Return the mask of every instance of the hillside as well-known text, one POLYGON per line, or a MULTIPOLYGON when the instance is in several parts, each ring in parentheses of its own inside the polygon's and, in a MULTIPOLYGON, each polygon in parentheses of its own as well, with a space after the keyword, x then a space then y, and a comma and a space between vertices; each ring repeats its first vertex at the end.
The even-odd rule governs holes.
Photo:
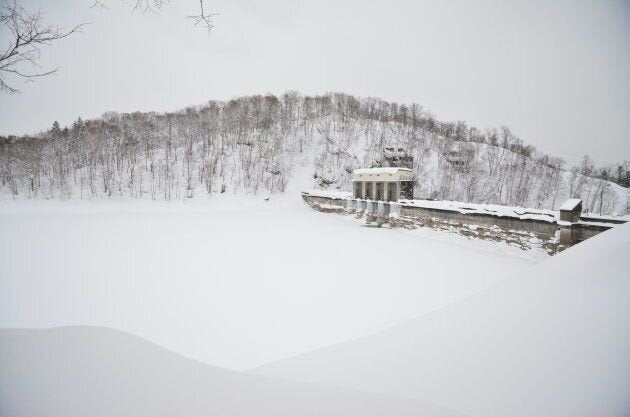
POLYGON ((554 209, 569 197, 583 198, 585 211, 606 214, 630 214, 630 199, 628 189, 600 178, 617 178, 625 184, 628 169, 597 171, 587 157, 579 166, 568 169, 561 159, 542 154, 524 143, 507 128, 480 130, 463 122, 441 122, 419 105, 404 105, 371 98, 362 99, 338 93, 312 97, 289 93, 280 96, 250 96, 223 102, 213 101, 174 113, 107 113, 98 119, 86 121, 79 119, 68 129, 55 124, 49 131, 30 137, 0 137, 0 194, 4 199, 41 198, 75 198, 85 199, 122 197, 172 200, 228 193, 264 194, 284 192, 290 181, 303 181, 309 177, 315 187, 349 190, 350 174, 354 168, 373 166, 381 161, 384 148, 399 148, 414 158, 413 167, 417 180, 416 197, 554 209), (313 166, 303 174, 308 177, 296 179, 296 162, 307 159, 313 166))
POLYGON ((630 409, 630 363, 628 359, 630 348, 630 257, 630 223, 598 235, 471 297, 419 318, 367 337, 267 365, 254 371, 263 375, 348 387, 377 393, 397 395, 442 405, 478 417, 520 416, 556 417, 627 416, 630 409))
POLYGON ((130 334, 100 327, 67 327, 43 330, 0 329, 0 414, 4 417, 123 417, 202 416, 243 417, 317 416, 321 417, 372 416, 456 417, 462 415, 445 409, 408 400, 341 389, 271 379, 210 366, 183 357, 130 334))

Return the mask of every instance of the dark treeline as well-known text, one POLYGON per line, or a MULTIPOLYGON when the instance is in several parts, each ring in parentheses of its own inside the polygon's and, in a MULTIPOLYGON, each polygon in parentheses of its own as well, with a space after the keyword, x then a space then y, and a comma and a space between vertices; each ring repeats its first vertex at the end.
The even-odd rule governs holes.
POLYGON ((533 146, 526 144, 506 127, 480 130, 463 122, 441 122, 421 106, 392 103, 373 98, 360 99, 346 94, 334 93, 318 96, 303 96, 293 91, 278 97, 272 95, 243 97, 227 101, 213 101, 172 113, 107 113, 95 120, 76 120, 72 126, 62 128, 56 121, 49 130, 37 135, 0 137, 0 193, 18 198, 94 198, 118 196, 169 200, 222 192, 269 193, 284 191, 297 163, 311 159, 317 184, 325 187, 348 188, 352 168, 377 165, 384 148, 390 146, 403 148, 414 160, 419 196, 491 203, 556 207, 567 195, 585 198, 587 209, 604 213, 627 212, 627 201, 620 201, 619 192, 612 189, 611 181, 628 188, 630 184, 630 162, 597 169, 588 156, 579 165, 566 170, 564 161, 538 152, 533 146))

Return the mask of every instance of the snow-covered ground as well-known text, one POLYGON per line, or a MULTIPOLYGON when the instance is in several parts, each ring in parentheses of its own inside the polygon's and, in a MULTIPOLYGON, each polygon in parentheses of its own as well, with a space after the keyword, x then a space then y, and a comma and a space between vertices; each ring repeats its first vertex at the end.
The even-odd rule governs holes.
POLYGON ((350 390, 277 380, 223 369, 200 363, 173 353, 132 335, 109 329, 94 327, 66 327, 46 330, 22 330, 0 329, 0 414, 4 417, 240 417, 346 417, 350 416, 373 417, 405 416, 412 417, 465 417, 458 413, 439 407, 399 398, 371 394, 350 390))
POLYGON ((541 252, 527 252, 501 244, 463 238, 430 230, 405 231, 368 228, 350 217, 319 213, 305 206, 296 192, 269 199, 231 196, 183 202, 124 201, 64 202, 4 202, 0 207, 0 327, 39 328, 67 325, 97 325, 123 330, 200 361, 233 369, 245 369, 376 332, 457 301, 490 286, 547 257, 541 252))
POLYGON ((432 313, 370 336, 264 366, 255 371, 263 375, 359 389, 375 393, 392 394, 445 406, 475 417, 552 417, 629 416, 630 409, 630 223, 600 234, 473 296, 432 313))
POLYGON ((269 198, 236 196, 181 202, 124 201, 6 202, 0 205, 0 329, 0 377, 0 415, 11 417, 29 417, 213 415, 230 416, 417 416, 524 417, 627 416, 630 409, 630 310, 630 257, 630 224, 617 227, 550 258, 541 251, 525 251, 500 243, 475 240, 428 229, 406 230, 363 227, 361 220, 313 211, 293 192, 269 198), (79 325, 45 330, 5 328, 42 328, 79 325))

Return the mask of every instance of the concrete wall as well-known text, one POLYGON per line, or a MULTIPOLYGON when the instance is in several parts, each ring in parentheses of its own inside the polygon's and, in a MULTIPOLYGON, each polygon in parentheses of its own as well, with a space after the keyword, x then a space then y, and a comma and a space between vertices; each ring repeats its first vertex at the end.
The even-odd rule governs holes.
POLYGON ((318 211, 346 213, 355 212, 351 207, 356 207, 360 213, 365 206, 366 222, 387 223, 384 204, 391 209, 391 205, 395 204, 395 221, 389 221, 391 227, 429 227, 441 230, 445 230, 472 237, 489 240, 503 241, 526 249, 532 247, 532 242, 541 247, 551 254, 596 235, 624 221, 611 220, 609 227, 604 219, 596 218, 597 224, 588 224, 585 217, 579 223, 571 223, 539 220, 475 213, 466 214, 450 210, 418 207, 396 203, 392 203, 358 200, 356 205, 348 205, 346 199, 340 199, 307 195, 303 194, 304 201, 318 211))
POLYGON ((605 231, 609 229, 614 226, 614 222, 611 226, 606 226, 599 224, 595 225, 591 225, 582 223, 577 223, 565 228, 570 231, 566 233, 568 233, 568 245, 574 245, 605 231))
POLYGON ((313 196, 302 194, 302 199, 310 206, 314 209, 322 212, 331 213, 342 213, 346 211, 347 199, 330 198, 326 197, 313 196))
POLYGON ((486 227, 498 227, 507 231, 512 230, 517 230, 534 233, 541 236, 549 239, 554 238, 559 226, 554 222, 548 222, 540 220, 522 219, 511 217, 505 217, 475 213, 465 214, 455 211, 436 209, 430 209, 403 205, 401 208, 401 216, 406 217, 418 218, 428 223, 435 222, 444 222, 462 224, 469 224, 486 227))
POLYGON ((302 193, 302 197, 305 202, 310 204, 329 205, 339 206, 345 209, 346 205, 346 199, 342 199, 325 197, 314 196, 303 194, 302 193))

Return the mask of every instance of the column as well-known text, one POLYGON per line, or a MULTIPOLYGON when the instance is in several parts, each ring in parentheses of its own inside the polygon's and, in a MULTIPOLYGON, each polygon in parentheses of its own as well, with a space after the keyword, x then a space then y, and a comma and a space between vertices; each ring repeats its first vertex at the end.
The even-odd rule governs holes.
POLYGON ((383 201, 389 201, 388 194, 388 187, 389 183, 388 182, 384 182, 383 189, 384 196, 383 201))

